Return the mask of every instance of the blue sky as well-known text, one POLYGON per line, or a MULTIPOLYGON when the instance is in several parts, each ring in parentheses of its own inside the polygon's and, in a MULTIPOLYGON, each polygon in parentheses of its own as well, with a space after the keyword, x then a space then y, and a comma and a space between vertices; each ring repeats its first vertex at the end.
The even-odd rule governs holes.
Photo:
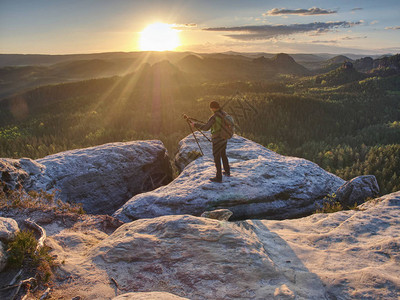
POLYGON ((0 53, 36 53, 57 54, 139 50, 138 41, 141 31, 148 25, 155 22, 175 24, 180 31, 181 46, 176 50, 181 51, 212 52, 234 51, 249 52, 261 52, 314 53, 319 52, 377 54, 400 52, 400 0, 371 1, 367 0, 327 1, 265 1, 252 0, 248 1, 230 0, 199 1, 167 0, 162 1, 92 0, 29 0, 0 0, 0 53))

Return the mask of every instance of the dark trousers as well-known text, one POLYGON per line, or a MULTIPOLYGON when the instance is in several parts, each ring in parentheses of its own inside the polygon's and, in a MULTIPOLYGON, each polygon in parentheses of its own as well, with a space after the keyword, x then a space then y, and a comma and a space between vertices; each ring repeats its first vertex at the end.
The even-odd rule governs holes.
POLYGON ((223 166, 226 173, 230 173, 230 168, 227 156, 226 154, 227 140, 218 137, 212 139, 212 145, 214 160, 216 168, 216 177, 218 178, 222 178, 221 161, 222 159, 223 166))

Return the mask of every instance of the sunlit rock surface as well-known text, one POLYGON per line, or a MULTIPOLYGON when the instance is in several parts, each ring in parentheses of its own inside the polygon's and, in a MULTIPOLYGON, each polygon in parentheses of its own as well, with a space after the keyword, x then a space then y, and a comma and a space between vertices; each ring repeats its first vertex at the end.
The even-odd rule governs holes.
MULTIPOLYGON (((325 293, 322 283, 316 275, 311 273, 297 260, 292 259, 291 270, 284 261, 283 271, 281 265, 277 265, 268 248, 263 243, 247 226, 238 226, 233 223, 185 215, 183 216, 166 216, 150 219, 142 219, 123 225, 89 252, 88 256, 98 269, 105 270, 108 277, 115 279, 121 289, 134 291, 164 291, 192 299, 273 299, 275 291, 284 285, 299 299, 324 299, 325 293)), ((291 251, 289 247, 281 244, 281 252, 291 251)))
POLYGON ((85 211, 91 213, 111 214, 134 195, 151 190, 169 182, 171 178, 171 168, 167 151, 161 141, 151 140, 153 141, 140 141, 113 143, 82 149, 78 149, 59 153, 35 160, 25 159, 0 159, 0 171, 2 170, 2 180, 12 188, 22 186, 28 190, 41 190, 48 191, 59 190, 57 195, 64 201, 75 203, 82 203, 85 211))
MULTIPOLYGON (((273 261, 278 265, 285 265, 283 261, 290 261, 294 259, 302 264, 304 268, 317 275, 321 280, 326 288, 328 299, 398 299, 400 292, 400 191, 367 202, 361 205, 358 210, 352 210, 342 211, 330 214, 315 214, 305 218, 281 221, 265 220, 250 220, 243 222, 243 226, 250 226, 268 251, 273 261)), ((294 266, 287 263, 287 271, 294 266)))
MULTIPOLYGON (((25 211, 18 213, 18 223, 30 216, 47 231, 46 244, 50 247, 58 265, 55 271, 56 276, 52 286, 52 297, 71 299, 78 296, 84 299, 111 299, 119 295, 132 292, 163 292, 190 299, 316 299, 379 299, 398 300, 400 290, 400 191, 365 203, 356 210, 342 211, 330 214, 316 214, 304 218, 280 221, 274 220, 252 220, 229 222, 196 217, 187 215, 167 216, 149 219, 141 219, 124 225, 109 216, 77 215, 69 214, 49 216, 25 211)), ((14 275, 4 271, 0 275, 0 279, 8 277, 7 284, 14 275)), ((1 212, 8 217, 12 217, 13 211, 1 212)))
POLYGON ((211 151, 211 145, 199 132, 197 136, 205 155, 194 160, 199 149, 192 135, 190 135, 181 141, 179 151, 176 157, 176 164, 182 172, 175 180, 168 185, 147 193, 136 195, 113 215, 126 222, 134 219, 149 218, 165 215, 182 214, 188 214, 200 216, 204 211, 227 208, 233 212, 232 220, 252 218, 263 218, 280 219, 296 217, 308 214, 315 210, 315 203, 322 200, 326 195, 335 192, 345 181, 321 168, 308 160, 280 155, 252 141, 236 135, 228 142, 227 153, 231 167, 231 177, 223 177, 223 183, 215 183, 208 180, 215 175, 215 168, 211 151))

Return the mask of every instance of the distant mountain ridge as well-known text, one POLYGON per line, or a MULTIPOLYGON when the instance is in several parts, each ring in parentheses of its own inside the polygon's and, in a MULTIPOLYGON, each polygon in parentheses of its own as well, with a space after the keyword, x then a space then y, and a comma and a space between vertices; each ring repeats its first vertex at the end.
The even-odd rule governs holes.
MULTIPOLYGON (((201 81, 214 80, 269 80, 278 74, 309 75, 310 73, 307 69, 296 62, 291 56, 282 53, 269 58, 263 56, 252 58, 237 54, 232 55, 224 54, 186 54, 162 53, 158 56, 154 53, 148 53, 148 57, 141 54, 130 55, 123 53, 111 54, 64 56, 69 59, 74 56, 75 60, 66 60, 50 65, 41 64, 30 66, 9 66, 0 68, 0 99, 40 86, 60 83, 115 76, 123 76, 135 72, 145 64, 155 65, 161 62, 168 62, 184 73, 201 81)), ((33 58, 36 62, 43 61, 43 56, 27 56, 26 59, 33 58)), ((60 56, 50 57, 54 61, 60 60, 60 56)))
POLYGON ((253 79, 264 80, 272 77, 278 74, 306 75, 310 74, 309 70, 299 64, 288 54, 281 53, 267 59, 265 56, 261 56, 251 59, 241 56, 223 56, 223 59, 207 55, 203 57, 194 55, 187 56, 180 60, 177 64, 183 71, 193 74, 199 74, 208 78, 241 79, 253 79))
POLYGON ((386 76, 396 74, 400 71, 399 55, 375 59, 368 57, 353 60, 348 56, 340 55, 334 56, 327 54, 295 54, 291 55, 283 53, 274 54, 268 53, 239 53, 235 52, 217 53, 167 52, 116 52, 110 53, 63 55, 16 55, 0 54, 0 100, 36 87, 53 84, 116 76, 124 76, 140 69, 142 65, 148 64, 152 65, 165 61, 178 68, 189 79, 201 81, 252 80, 258 81, 273 80, 280 74, 303 76, 326 73, 338 68, 345 62, 352 62, 356 71, 386 76), (16 64, 13 66, 2 66, 5 64, 16 64))
MULTIPOLYGON (((231 51, 220 53, 209 53, 181 52, 172 52, 168 51, 164 52, 156 52, 147 51, 143 52, 111 52, 99 53, 77 54, 57 54, 53 55, 49 54, 0 54, 0 67, 11 66, 45 65, 50 65, 68 61, 81 60, 101 59, 101 60, 124 59, 129 59, 133 58, 138 59, 142 59, 146 58, 147 62, 153 63, 158 60, 162 60, 167 59, 174 62, 189 54, 200 55, 203 57, 217 57, 217 55, 224 56, 240 56, 252 59, 262 56, 269 58, 273 57, 278 53, 254 52, 235 52, 231 51), (157 58, 163 56, 161 59, 157 58)), ((325 61, 334 57, 338 56, 337 54, 321 53, 308 54, 306 53, 290 53, 289 55, 297 62, 310 62, 325 61)), ((391 56, 394 54, 383 55, 368 55, 342 54, 354 60, 369 56, 375 59, 381 58, 387 56, 391 56)))

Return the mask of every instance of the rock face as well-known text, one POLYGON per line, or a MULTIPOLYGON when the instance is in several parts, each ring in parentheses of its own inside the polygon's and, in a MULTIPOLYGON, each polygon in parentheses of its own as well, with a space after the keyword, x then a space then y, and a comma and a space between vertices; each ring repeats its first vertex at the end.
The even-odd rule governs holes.
POLYGON ((325 291, 319 278, 300 266, 286 273, 281 271, 281 266, 277 265, 271 256, 268 248, 265 248, 256 235, 253 235, 245 226, 240 227, 232 223, 190 216, 167 216, 150 219, 144 219, 125 224, 94 248, 88 253, 89 261, 99 269, 106 270, 108 278, 114 278, 122 291, 163 291, 192 299, 272 299, 276 290, 284 285, 299 299, 325 299, 325 291))
POLYGON ((328 299, 391 299, 396 300, 400 294, 400 191, 367 202, 359 206, 359 211, 351 210, 328 214, 315 214, 305 218, 281 221, 265 220, 251 220, 242 222, 243 226, 250 227, 254 233, 258 237, 276 265, 283 265, 283 261, 291 261, 286 267, 293 268, 293 261, 301 261, 304 268, 317 275, 323 282, 327 290, 328 299))
POLYGON ((13 240, 15 236, 19 231, 19 227, 16 221, 11 218, 8 218, 0 217, 0 240, 5 241, 9 241, 13 240))
POLYGON ((336 192, 337 197, 340 203, 345 207, 349 207, 361 204, 368 198, 375 198, 379 193, 379 187, 375 176, 371 175, 365 175, 356 177, 342 185, 336 192))
POLYGON ((205 211, 227 208, 233 212, 232 220, 252 218, 271 218, 280 219, 294 217, 311 213, 315 210, 315 203, 322 200, 326 195, 335 192, 345 181, 336 176, 325 171, 317 165, 304 159, 282 156, 256 143, 236 135, 228 141, 227 153, 231 167, 231 177, 223 177, 223 183, 210 182, 209 178, 215 176, 215 168, 211 151, 211 144, 202 137, 198 132, 197 136, 200 141, 205 156, 192 160, 197 156, 198 148, 192 134, 180 142, 180 148, 176 158, 177 167, 183 172, 176 179, 167 186, 161 187, 154 191, 137 195, 130 200, 113 215, 125 222, 141 218, 150 218, 164 215, 181 214, 188 214, 199 216, 205 211))
POLYGON ((58 196, 64 201, 75 203, 82 203, 86 212, 98 214, 111 214, 134 195, 142 192, 151 190, 169 182, 172 175, 168 155, 166 149, 160 141, 135 141, 123 143, 112 143, 94 147, 63 152, 45 157, 37 160, 23 159, 18 160, 8 159, 0 159, 0 168, 2 180, 11 188, 22 186, 27 190, 41 190, 48 191, 59 190, 58 196))
POLYGON ((111 300, 184 300, 189 298, 183 298, 169 293, 163 292, 138 292, 136 293, 128 293, 121 295, 117 296, 111 300))

